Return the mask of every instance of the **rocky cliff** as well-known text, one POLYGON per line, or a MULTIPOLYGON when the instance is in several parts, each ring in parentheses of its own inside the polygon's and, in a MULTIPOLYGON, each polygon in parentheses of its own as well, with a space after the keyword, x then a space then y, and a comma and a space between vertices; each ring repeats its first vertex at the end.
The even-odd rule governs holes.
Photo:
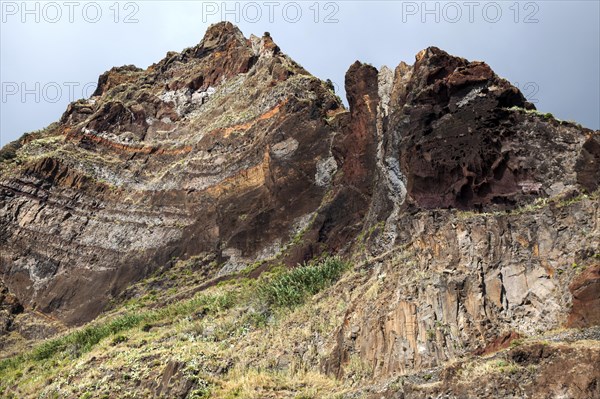
POLYGON ((338 98, 323 84, 282 53, 269 37, 247 39, 230 23, 212 27, 198 46, 170 55, 144 72, 133 67, 115 68, 101 76, 94 97, 71 104, 58 123, 21 147, 17 158, 3 165, 1 218, 2 276, 9 289, 27 308, 34 308, 74 325, 93 319, 109 301, 129 284, 168 264, 173 258, 186 258, 202 252, 214 252, 220 265, 221 275, 274 255, 310 220, 305 216, 316 210, 331 183, 332 167, 330 144, 335 133, 326 120, 343 109, 338 98))
MULTIPOLYGON (((250 367, 318 373, 338 381, 355 382, 354 389, 343 394, 400 397, 481 397, 486 396, 589 397, 600 394, 600 376, 597 369, 600 310, 600 235, 598 189, 600 182, 600 133, 535 110, 520 91, 482 62, 471 62, 432 47, 418 53, 413 65, 377 69, 357 61, 348 70, 345 81, 348 109, 328 86, 285 55, 269 35, 246 38, 230 22, 211 26, 199 45, 168 56, 145 70, 130 66, 114 68, 100 76, 94 96, 71 104, 58 122, 6 146, 0 153, 0 288, 0 343, 7 355, 22 352, 22 345, 119 310, 125 301, 154 295, 153 309, 246 277, 259 282, 263 273, 335 253, 355 266, 343 279, 311 303, 319 312, 312 317, 271 321, 235 337, 233 353, 218 354, 230 363, 210 375, 218 380, 239 366, 238 373, 247 374, 250 367), (251 350, 269 337, 262 357, 251 350), (566 378, 548 385, 563 366, 566 378), (499 369, 519 372, 519 376, 502 374, 499 369), (574 384, 571 377, 587 370, 574 384), (301 324, 305 332, 290 333, 301 324)), ((163 361, 138 380, 139 395, 190 397, 202 385, 182 371, 189 363, 158 356, 163 361)), ((30 393, 18 377, 9 388, 23 396, 30 393)), ((78 397, 51 384, 47 391, 78 397)), ((270 396, 262 392, 256 397, 289 397, 290 392, 270 396)), ((250 305, 234 317, 254 311, 250 305)))

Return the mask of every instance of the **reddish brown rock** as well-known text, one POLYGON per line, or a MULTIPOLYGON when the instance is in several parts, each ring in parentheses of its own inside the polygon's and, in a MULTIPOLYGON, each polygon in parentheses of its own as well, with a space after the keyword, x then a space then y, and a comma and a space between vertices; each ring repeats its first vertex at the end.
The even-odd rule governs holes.
POLYGON ((392 116, 391 129, 398 131, 400 138, 400 155, 402 168, 407 177, 408 202, 420 207, 435 208, 439 207, 478 208, 497 207, 506 208, 548 193, 552 184, 577 185, 571 176, 573 158, 577 158, 582 149, 586 133, 540 117, 533 124, 525 111, 514 111, 515 107, 523 109, 533 108, 516 88, 494 74, 486 64, 453 57, 435 47, 419 53, 406 89, 406 97, 399 96, 396 116, 392 116), (557 157, 569 164, 559 167, 557 157), (563 136, 570 139, 558 141, 552 138, 563 136))
POLYGON ((472 359, 455 363, 439 372, 410 375, 403 378, 399 389, 390 387, 385 391, 365 396, 371 399, 388 398, 407 398, 422 399, 434 397, 462 398, 503 397, 525 397, 539 399, 562 397, 580 399, 597 398, 600 394, 600 371, 597 366, 600 359, 597 344, 591 342, 589 346, 558 344, 549 345, 535 344, 521 346, 494 358, 472 359))
POLYGON ((475 351, 474 354, 478 356, 487 355, 509 347, 510 343, 521 337, 517 332, 511 331, 501 335, 490 342, 485 346, 475 351))
POLYGON ((573 296, 572 308, 566 326, 579 328, 588 327, 596 325, 600 325, 600 263, 589 267, 574 279, 568 288, 573 296))
POLYGON ((600 184, 600 138, 598 134, 590 134, 582 147, 579 157, 575 166, 577 174, 577 182, 589 192, 597 190, 600 184))
POLYGON ((132 65, 126 65, 128 66, 115 67, 104 73, 99 77, 96 89, 92 95, 93 96, 100 96, 107 92, 111 89, 122 84, 126 84, 135 81, 135 80, 143 70, 132 65))

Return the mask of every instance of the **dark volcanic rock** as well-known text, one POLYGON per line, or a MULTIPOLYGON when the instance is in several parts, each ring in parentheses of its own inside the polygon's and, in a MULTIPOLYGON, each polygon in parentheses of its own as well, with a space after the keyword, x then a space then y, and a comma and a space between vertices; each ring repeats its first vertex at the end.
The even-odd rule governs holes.
POLYGON ((16 315, 23 312, 23 306, 20 304, 15 296, 9 293, 8 288, 0 280, 0 335, 4 334, 9 331, 12 325, 15 314, 16 315))
POLYGON ((575 167, 577 174, 577 182, 587 190, 590 192, 597 190, 600 183, 600 137, 596 134, 591 133, 588 137, 583 146, 575 167))
POLYGON ((530 117, 524 110, 533 108, 516 88, 494 74, 486 63, 472 62, 451 56, 436 48, 430 48, 418 54, 403 96, 399 95, 396 104, 390 104, 396 113, 391 117, 391 129, 397 131, 400 137, 400 162, 406 177, 409 202, 419 207, 434 208, 454 207, 463 208, 511 207, 540 195, 548 195, 553 184, 576 185, 573 175, 573 159, 577 159, 582 149, 585 136, 579 129, 563 126, 552 119, 530 117), (520 108, 524 111, 515 111, 513 107, 520 108))

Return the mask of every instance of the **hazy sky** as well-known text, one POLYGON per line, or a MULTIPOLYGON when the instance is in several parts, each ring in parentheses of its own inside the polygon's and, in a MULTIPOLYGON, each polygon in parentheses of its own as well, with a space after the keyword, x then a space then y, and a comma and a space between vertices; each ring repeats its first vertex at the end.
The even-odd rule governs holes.
POLYGON ((133 64, 144 68, 164 57, 168 50, 180 51, 199 42, 209 24, 226 19, 237 24, 246 36, 269 31, 282 50, 319 78, 332 79, 342 97, 345 70, 357 59, 374 65, 395 67, 402 60, 413 64, 415 54, 422 49, 433 45, 470 60, 484 60, 501 76, 518 85, 539 110, 553 113, 557 118, 577 121, 593 129, 600 128, 600 1, 458 1, 454 2, 390 1, 265 1, 247 2, 167 1, 61 1, 51 2, 2 0, 0 4, 2 13, 0 47, 1 87, 0 145, 18 138, 23 133, 41 128, 59 119, 69 102, 92 94, 99 75, 113 66, 133 64))

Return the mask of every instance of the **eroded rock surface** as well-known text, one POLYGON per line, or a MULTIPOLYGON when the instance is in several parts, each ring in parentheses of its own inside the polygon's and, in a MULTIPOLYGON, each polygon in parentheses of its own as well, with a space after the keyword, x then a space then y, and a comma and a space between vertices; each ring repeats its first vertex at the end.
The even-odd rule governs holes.
POLYGON ((531 213, 498 215, 491 214, 465 215, 459 212, 435 211, 420 213, 398 223, 398 243, 404 243, 401 247, 375 258, 366 257, 370 278, 365 285, 369 288, 351 304, 344 323, 337 333, 337 343, 330 359, 324 366, 326 370, 342 375, 344 366, 352 356, 358 356, 370 365, 376 377, 438 366, 465 353, 484 352, 486 347, 505 335, 518 334, 529 336, 561 327, 568 321, 575 326, 585 327, 598 324, 596 303, 598 298, 597 277, 598 260, 594 255, 600 241, 598 218, 589 218, 599 212, 597 199, 585 199, 568 207, 552 205, 531 213))
MULTIPOLYGON (((170 269, 177 259, 201 258, 194 283, 215 284, 244 269, 254 277, 275 264, 293 265, 328 252, 351 258, 363 274, 349 288, 355 293, 342 323, 320 346, 327 349, 320 370, 344 378, 352 358, 362 359, 374 380, 437 367, 468 354, 489 354, 517 338, 566 326, 587 327, 600 323, 598 312, 600 133, 538 113, 515 87, 495 74, 486 63, 454 57, 433 46, 418 53, 414 64, 379 69, 357 61, 349 68, 345 79, 349 110, 328 86, 285 55, 269 35, 247 38, 230 22, 213 25, 198 46, 174 53, 145 70, 130 66, 114 68, 100 76, 94 96, 71 104, 58 123, 9 145, 0 152, 0 333, 29 330, 19 327, 20 314, 41 314, 70 326, 94 319, 112 299, 131 294, 131 284, 159 270, 170 269)), ((572 367, 571 354, 596 360, 599 352, 596 344, 584 349, 552 348, 547 358, 531 351, 512 361, 538 356, 544 367, 530 387, 546 383, 561 364, 572 367)), ((152 389, 159 394, 185 396, 190 384, 180 379, 181 365, 172 361, 152 389)), ((579 394, 559 380, 553 393, 582 398, 597 392, 592 373, 581 380, 579 394)), ((415 390, 406 384, 401 392, 410 398, 444 393, 439 386, 415 390)), ((456 385, 451 369, 446 369, 448 388, 458 398, 473 385, 456 385)), ((525 395, 531 392, 500 381, 492 388, 525 395)))
POLYGON ((168 266, 173 258, 185 258, 203 252, 216 253, 225 273, 242 269, 257 260, 273 257, 291 239, 307 216, 316 210, 332 182, 330 175, 337 169, 330 148, 335 132, 326 121, 329 113, 343 111, 340 100, 320 81, 279 51, 270 37, 246 39, 234 25, 223 23, 211 27, 200 45, 169 56, 144 71, 131 67, 116 68, 101 76, 95 96, 72 104, 57 125, 48 130, 37 146, 25 147, 17 161, 3 167, 0 203, 0 239, 3 247, 0 272, 11 292, 28 308, 36 308, 74 325, 92 319, 101 311, 111 297, 158 268, 168 266), (325 175, 319 173, 325 161, 325 175))

